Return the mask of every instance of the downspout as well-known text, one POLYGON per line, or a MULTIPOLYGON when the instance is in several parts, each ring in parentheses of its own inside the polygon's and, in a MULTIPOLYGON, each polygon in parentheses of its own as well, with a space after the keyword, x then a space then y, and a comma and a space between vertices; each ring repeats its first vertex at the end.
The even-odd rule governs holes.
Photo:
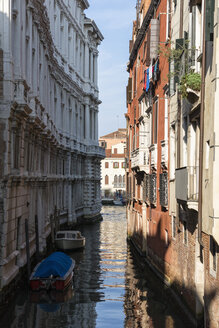
POLYGON ((206 11, 206 0, 203 0, 204 4, 203 9, 204 16, 203 19, 203 35, 202 56, 202 64, 201 85, 201 98, 200 119, 200 135, 199 156, 199 191, 198 212, 198 240, 201 246, 203 246, 202 237, 202 199, 203 171, 203 154, 204 132, 204 110, 205 106, 204 102, 205 100, 205 80, 206 58, 205 33, 206 11))
MULTIPOLYGON (((177 168, 181 167, 180 166, 181 144, 181 97, 178 91, 177 98, 178 107, 177 124, 177 168)), ((179 34, 179 38, 183 38, 183 16, 184 4, 184 0, 181 0, 180 3, 180 25, 179 34)))
MULTIPOLYGON (((177 108, 178 106, 177 115, 177 168, 180 168, 181 160, 180 162, 181 156, 181 97, 179 93, 179 91, 177 91, 177 108)), ((181 0, 180 3, 180 21, 179 34, 179 38, 183 38, 183 20, 184 4, 184 0, 181 0)), ((177 208, 176 206, 177 214, 177 220, 178 228, 180 231, 180 217, 179 219, 180 205, 178 201, 177 204, 177 208)))

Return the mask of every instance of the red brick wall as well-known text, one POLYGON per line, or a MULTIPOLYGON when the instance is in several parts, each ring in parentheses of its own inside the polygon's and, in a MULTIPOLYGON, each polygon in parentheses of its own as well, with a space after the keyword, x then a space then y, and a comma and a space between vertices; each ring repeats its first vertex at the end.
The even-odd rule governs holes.
POLYGON ((219 256, 217 256, 217 271, 214 277, 212 273, 210 266, 210 236, 204 233, 202 233, 202 239, 204 247, 203 252, 205 271, 205 309, 206 323, 206 327, 214 328, 218 328, 219 326, 219 256))

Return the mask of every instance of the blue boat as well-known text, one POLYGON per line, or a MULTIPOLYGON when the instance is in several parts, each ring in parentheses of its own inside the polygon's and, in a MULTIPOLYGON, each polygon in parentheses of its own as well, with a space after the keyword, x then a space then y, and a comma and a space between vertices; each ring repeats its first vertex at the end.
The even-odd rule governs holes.
POLYGON ((75 261, 70 257, 62 252, 55 252, 40 262, 34 269, 31 275, 30 280, 30 288, 35 291, 38 290, 43 289, 50 290, 48 289, 62 290, 66 289, 72 281, 74 266, 75 268, 75 261))

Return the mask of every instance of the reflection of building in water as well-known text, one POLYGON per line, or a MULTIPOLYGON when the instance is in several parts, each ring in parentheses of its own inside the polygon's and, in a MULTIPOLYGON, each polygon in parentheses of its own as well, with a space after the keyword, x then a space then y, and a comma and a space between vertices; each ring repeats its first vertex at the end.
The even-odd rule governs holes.
POLYGON ((63 223, 73 223, 79 218, 91 219, 99 214, 101 209, 100 190, 100 161, 104 156, 104 150, 98 146, 98 103, 97 68, 98 46, 103 38, 94 21, 86 17, 84 11, 89 5, 88 0, 75 0, 71 1, 57 0, 52 1, 46 0, 5 0, 0 2, 0 31, 4 31, 0 36, 0 223, 0 289, 9 283, 26 263, 25 219, 28 219, 29 229, 30 253, 34 255, 36 240, 35 219, 38 218, 40 252, 45 249, 47 239, 56 218, 61 218, 63 223))
POLYGON ((124 304, 124 309, 126 316, 125 328, 150 327, 154 327, 150 325, 151 319, 147 313, 147 290, 141 290, 137 287, 139 279, 135 278, 135 273, 133 261, 131 257, 127 257, 126 274, 126 290, 124 304))

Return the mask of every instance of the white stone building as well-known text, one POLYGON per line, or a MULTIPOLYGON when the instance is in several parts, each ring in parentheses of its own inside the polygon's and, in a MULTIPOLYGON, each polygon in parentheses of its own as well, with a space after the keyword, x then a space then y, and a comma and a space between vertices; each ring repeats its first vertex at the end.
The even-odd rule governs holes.
POLYGON ((9 284, 26 263, 26 251, 25 222, 28 232, 30 247, 30 255, 34 254, 37 248, 37 222, 39 231, 39 252, 46 248, 46 239, 57 222, 71 224, 82 218, 91 219, 99 215, 101 209, 100 190, 100 162, 104 155, 104 150, 98 146, 98 109, 97 62, 98 53, 97 48, 103 37, 96 24, 85 16, 84 11, 89 5, 88 0, 0 0, 0 195, 0 289, 9 284))
POLYGON ((116 198, 120 195, 125 196, 126 185, 125 174, 125 169, 126 165, 125 162, 126 140, 126 129, 118 129, 118 131, 113 132, 107 135, 100 137, 99 141, 100 145, 105 148, 106 157, 101 161, 101 173, 102 177, 101 184, 101 193, 103 198, 116 198))

